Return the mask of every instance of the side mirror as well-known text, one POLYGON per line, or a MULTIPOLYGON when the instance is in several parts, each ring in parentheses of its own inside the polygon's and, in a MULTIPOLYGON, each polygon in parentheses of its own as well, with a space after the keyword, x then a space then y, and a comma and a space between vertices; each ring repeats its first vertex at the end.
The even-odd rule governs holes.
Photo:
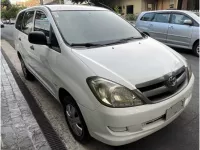
POLYGON ((183 24, 184 23, 186 25, 192 25, 192 21, 188 19, 189 20, 184 20, 183 24))
POLYGON ((43 45, 47 45, 47 40, 45 34, 41 31, 34 31, 30 33, 29 32, 28 38, 29 42, 35 44, 43 45))

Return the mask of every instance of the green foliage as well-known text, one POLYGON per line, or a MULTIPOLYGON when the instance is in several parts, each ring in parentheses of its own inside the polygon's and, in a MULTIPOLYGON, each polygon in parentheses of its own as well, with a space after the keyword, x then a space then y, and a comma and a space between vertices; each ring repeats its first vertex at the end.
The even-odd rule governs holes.
POLYGON ((16 5, 12 5, 8 10, 4 8, 1 10, 1 18, 9 19, 12 18, 16 18, 17 15, 20 10, 25 9, 25 7, 18 6, 16 5))
POLYGON ((135 21, 137 17, 133 14, 127 14, 126 16, 126 20, 133 21, 135 21))
POLYGON ((117 14, 120 14, 120 11, 118 6, 116 6, 115 5, 114 10, 117 14))
POLYGON ((1 0, 1 8, 5 8, 4 7, 8 10, 10 8, 11 4, 9 0, 1 0))

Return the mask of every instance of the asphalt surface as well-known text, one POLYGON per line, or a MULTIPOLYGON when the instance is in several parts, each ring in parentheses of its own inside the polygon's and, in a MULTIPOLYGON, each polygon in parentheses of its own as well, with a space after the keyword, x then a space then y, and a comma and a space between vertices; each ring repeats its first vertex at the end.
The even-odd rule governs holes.
MULTIPOLYGON (((131 149, 142 150, 178 150, 176 149, 185 150, 198 150, 199 148, 199 58, 196 57, 192 55, 192 54, 189 50, 179 49, 174 49, 186 58, 191 65, 195 78, 195 82, 193 92, 193 97, 187 108, 184 111, 177 119, 167 126, 159 131, 153 134, 138 141, 124 146, 116 147, 111 147, 101 143, 95 140, 91 141, 91 145, 88 145, 84 146, 84 149, 120 149, 133 150, 131 149)), ((2 37, 1 38, 6 40, 12 45, 10 46, 14 46, 13 37, 13 25, 6 25, 4 26, 6 27, 1 30, 2 37)), ((48 93, 43 89, 45 88, 41 88, 37 93, 39 95, 44 93, 48 93)), ((56 121, 57 125, 59 125, 59 121, 56 121)), ((70 147, 74 147, 72 143, 70 147)), ((47 111, 53 111, 49 109, 48 109, 47 111)), ((40 84, 38 83, 33 83, 36 84, 40 84)), ((68 145, 68 143, 64 144, 68 145)))

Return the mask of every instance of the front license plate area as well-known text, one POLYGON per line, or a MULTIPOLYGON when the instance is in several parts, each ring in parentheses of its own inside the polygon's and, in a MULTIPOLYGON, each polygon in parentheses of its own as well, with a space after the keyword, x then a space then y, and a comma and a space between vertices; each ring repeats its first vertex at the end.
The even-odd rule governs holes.
POLYGON ((179 102, 174 105, 168 109, 167 108, 166 115, 166 120, 167 120, 173 116, 181 110, 184 106, 184 100, 183 100, 179 102))

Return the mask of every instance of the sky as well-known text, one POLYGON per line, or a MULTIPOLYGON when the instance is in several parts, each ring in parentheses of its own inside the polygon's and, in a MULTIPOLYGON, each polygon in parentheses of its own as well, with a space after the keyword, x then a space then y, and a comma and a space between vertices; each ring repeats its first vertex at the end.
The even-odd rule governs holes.
POLYGON ((19 2, 23 2, 27 0, 11 0, 10 0, 11 4, 16 4, 17 1, 19 2))

